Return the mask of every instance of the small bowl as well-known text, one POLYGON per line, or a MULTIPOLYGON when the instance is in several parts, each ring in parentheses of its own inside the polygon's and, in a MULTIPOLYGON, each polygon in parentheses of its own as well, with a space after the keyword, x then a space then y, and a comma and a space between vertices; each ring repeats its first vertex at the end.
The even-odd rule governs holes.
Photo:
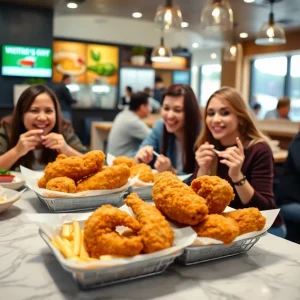
MULTIPOLYGON (((20 199, 23 192, 17 192, 17 191, 4 188, 1 188, 1 194, 6 194, 5 195, 5 198, 10 199, 8 200, 0 201, 0 213, 4 212, 6 210, 15 202, 20 199)), ((2 196, 0 194, 0 196, 1 198, 2 196)))
POLYGON ((0 183, 8 183, 12 182, 15 177, 14 175, 0 175, 0 183))

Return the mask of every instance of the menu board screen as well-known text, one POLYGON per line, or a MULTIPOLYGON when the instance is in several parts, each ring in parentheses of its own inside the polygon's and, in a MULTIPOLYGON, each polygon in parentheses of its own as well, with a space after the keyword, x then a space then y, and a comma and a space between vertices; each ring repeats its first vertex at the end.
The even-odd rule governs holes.
POLYGON ((52 49, 48 48, 42 48, 21 46, 11 45, 2 45, 2 75, 11 76, 33 77, 37 77, 48 78, 52 76, 52 49))

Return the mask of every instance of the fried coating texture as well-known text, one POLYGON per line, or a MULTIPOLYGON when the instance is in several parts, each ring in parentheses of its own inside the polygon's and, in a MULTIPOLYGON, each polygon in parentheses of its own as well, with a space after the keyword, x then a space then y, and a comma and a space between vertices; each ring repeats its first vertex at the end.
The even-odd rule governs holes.
POLYGON ((106 190, 115 189, 121 187, 127 183, 130 175, 130 170, 128 166, 124 164, 108 167, 101 171, 85 179, 78 183, 77 188, 77 192, 89 190, 106 190))
POLYGON ((43 177, 41 177, 38 181, 38 187, 41 188, 45 189, 46 188, 47 180, 44 175, 43 177))
POLYGON ((63 159, 59 159, 53 162, 48 164, 45 169, 45 179, 49 180, 56 177, 68 177, 72 179, 76 182, 85 177, 91 174, 98 172, 102 168, 105 158, 105 154, 101 151, 95 150, 87 153, 81 156, 76 156, 68 157, 63 159))
POLYGON ((153 182, 154 180, 154 178, 151 167, 149 165, 142 163, 140 163, 135 165, 130 168, 130 176, 131 178, 139 174, 139 180, 143 181, 144 182, 153 182))
POLYGON ((216 239, 224 242, 224 244, 230 244, 239 234, 239 227, 236 221, 232 219, 224 217, 224 216, 216 214, 211 214, 206 216, 205 220, 199 224, 194 226, 193 227, 199 237, 207 237, 216 239))
POLYGON ((70 193, 75 193, 76 191, 76 185, 73 179, 66 177, 57 177, 49 180, 46 185, 46 189, 52 190, 55 191, 70 193))
POLYGON ((209 211, 209 214, 218 214, 222 213, 232 200, 234 199, 235 195, 233 189, 229 183, 225 180, 217 176, 200 176, 192 181, 191 186, 194 191, 200 196, 206 199, 209 211))
POLYGON ((57 155, 56 160, 60 160, 63 159, 68 158, 68 156, 64 154, 60 153, 62 154, 59 154, 57 155))
POLYGON ((140 224, 141 228, 138 233, 142 238, 145 253, 150 253, 165 249, 170 247, 173 245, 174 237, 174 232, 169 224, 165 218, 158 209, 154 206, 141 200, 136 193, 131 193, 133 194, 128 195, 125 202, 131 208, 140 224))
POLYGON ((188 186, 170 172, 162 172, 160 175, 155 177, 154 185, 152 191, 152 197, 155 204, 158 209, 166 216, 172 220, 176 221, 183 224, 190 225, 196 225, 204 219, 208 212, 208 210, 205 199, 204 199, 195 193, 192 188, 188 186))
POLYGON ((92 258, 99 258, 100 255, 109 255, 132 256, 140 254, 143 248, 142 238, 139 236, 126 237, 119 234, 115 231, 116 226, 127 226, 135 232, 140 231, 140 225, 136 219, 125 212, 118 209, 110 205, 104 205, 97 209, 86 221, 84 227, 84 241, 86 249, 92 258))
POLYGON ((242 209, 239 209, 234 211, 223 213, 223 216, 228 217, 236 221, 239 227, 240 235, 250 232, 257 231, 259 231, 263 229, 266 223, 266 219, 257 208, 246 208, 242 209))
POLYGON ((116 157, 113 162, 113 165, 118 165, 124 163, 125 163, 129 168, 135 165, 136 163, 134 159, 129 157, 123 156, 118 156, 120 157, 116 157))

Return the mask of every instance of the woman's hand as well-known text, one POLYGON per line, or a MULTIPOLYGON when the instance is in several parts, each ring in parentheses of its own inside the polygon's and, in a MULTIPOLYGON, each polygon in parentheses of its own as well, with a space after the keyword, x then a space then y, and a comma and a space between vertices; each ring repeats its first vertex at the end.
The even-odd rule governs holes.
POLYGON ((195 157, 196 161, 199 167, 199 175, 207 175, 211 166, 212 162, 216 155, 213 151, 212 149, 214 149, 214 145, 212 145, 207 142, 205 144, 201 145, 197 151, 196 150, 195 157))
POLYGON ((69 147, 64 138, 63 135, 56 133, 52 132, 45 136, 42 136, 42 141, 43 139, 42 145, 43 143, 44 147, 55 150, 59 153, 67 154, 67 151, 68 147, 69 147))
POLYGON ((237 148, 236 146, 228 148, 226 150, 219 153, 219 157, 224 159, 220 159, 220 163, 222 163, 228 166, 229 170, 228 169, 228 174, 231 179, 233 182, 237 182, 243 178, 243 174, 242 174, 241 170, 244 160, 244 148, 240 139, 237 136, 236 140, 237 144, 237 148))
POLYGON ((158 172, 171 171, 173 172, 173 168, 170 159, 162 154, 160 154, 157 158, 155 162, 154 167, 158 172))
POLYGON ((21 157, 25 155, 30 151, 35 149, 38 145, 42 143, 42 139, 41 136, 43 132, 43 130, 37 129, 35 130, 30 130, 20 136, 17 144, 15 147, 16 152, 19 157, 21 157))
POLYGON ((153 158, 153 147, 151 146, 145 146, 138 150, 138 152, 136 154, 135 159, 138 163, 141 162, 145 163, 147 164, 151 162, 153 158))

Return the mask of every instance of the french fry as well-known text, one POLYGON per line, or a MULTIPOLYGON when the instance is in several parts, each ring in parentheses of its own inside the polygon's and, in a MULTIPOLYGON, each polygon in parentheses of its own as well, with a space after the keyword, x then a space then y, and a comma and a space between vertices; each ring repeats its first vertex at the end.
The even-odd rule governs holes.
POLYGON ((61 250, 59 246, 58 245, 55 240, 52 240, 51 242, 54 246, 56 248, 61 252, 61 250))
POLYGON ((80 226, 78 221, 73 221, 73 237, 74 243, 73 248, 73 252, 75 256, 79 256, 80 252, 81 244, 81 233, 80 226))
POLYGON ((72 259, 77 262, 81 263, 92 262, 99 261, 99 260, 94 258, 86 257, 81 258, 81 257, 74 256, 72 259))
POLYGON ((72 246, 71 240, 70 242, 68 239, 64 238, 62 238, 65 243, 67 244, 70 249, 73 249, 72 246))
POLYGON ((70 224, 63 224, 62 231, 61 236, 62 234, 62 238, 64 238, 70 240, 72 239, 72 235, 71 235, 73 230, 73 226, 70 224))
POLYGON ((59 236, 55 236, 55 240, 54 238, 55 244, 56 242, 62 254, 67 258, 71 258, 73 257, 73 253, 71 247, 70 249, 67 243, 66 245, 66 242, 59 236))
POLYGON ((89 255, 86 250, 84 246, 84 230, 81 230, 81 241, 80 254, 80 258, 89 258, 89 255))
POLYGON ((127 257, 115 255, 102 255, 98 258, 101 260, 109 260, 116 259, 125 258, 127 257))

